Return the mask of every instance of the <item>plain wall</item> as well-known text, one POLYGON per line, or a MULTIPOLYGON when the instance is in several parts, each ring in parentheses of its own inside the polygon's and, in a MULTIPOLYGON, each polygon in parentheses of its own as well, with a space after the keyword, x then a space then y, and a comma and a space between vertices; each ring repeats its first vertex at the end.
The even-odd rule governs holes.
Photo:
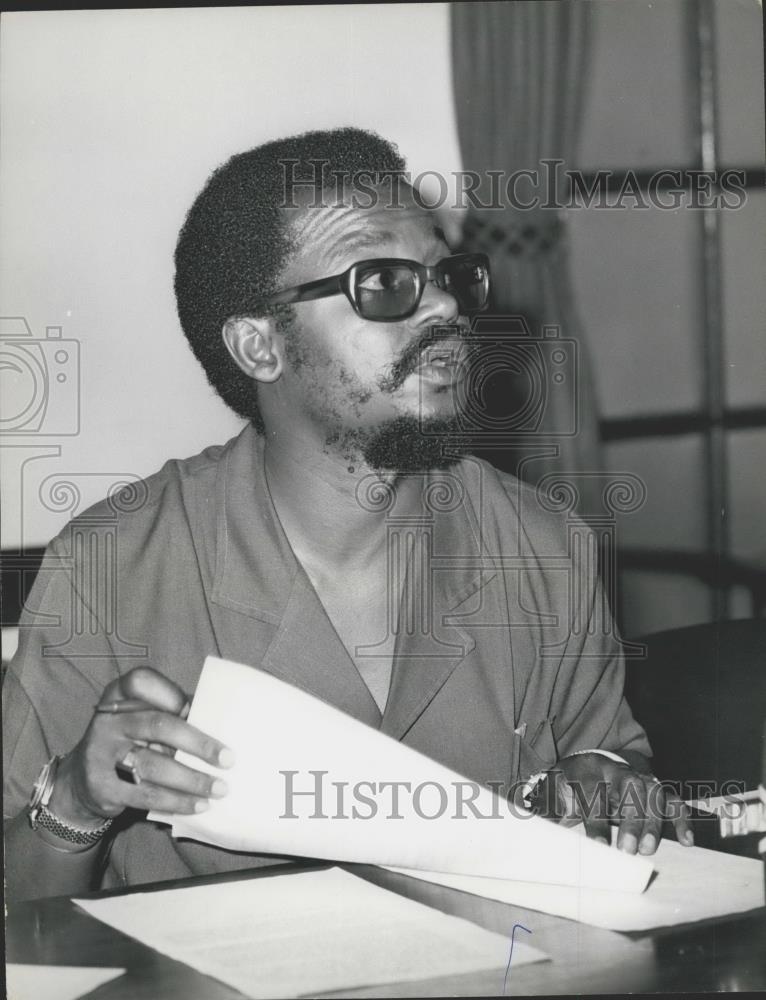
MULTIPOLYGON (((151 473, 170 457, 184 457, 232 436, 241 424, 214 395, 185 342, 174 310, 172 254, 183 216, 211 170, 230 155, 270 139, 310 129, 350 124, 372 128, 398 144, 414 174, 433 169, 449 175, 460 167, 452 107, 448 12, 444 4, 13 13, 3 15, 0 39, 2 216, 0 303, 3 317, 26 317, 36 340, 52 325, 80 343, 80 431, 74 435, 3 435, 3 547, 45 544, 74 513, 104 496, 114 481, 151 473)), ((61 407, 65 417, 41 431, 59 430, 70 420, 75 388, 70 349, 61 385, 51 378, 49 408, 61 407)), ((28 403, 30 375, 3 365, 4 415, 28 403)))

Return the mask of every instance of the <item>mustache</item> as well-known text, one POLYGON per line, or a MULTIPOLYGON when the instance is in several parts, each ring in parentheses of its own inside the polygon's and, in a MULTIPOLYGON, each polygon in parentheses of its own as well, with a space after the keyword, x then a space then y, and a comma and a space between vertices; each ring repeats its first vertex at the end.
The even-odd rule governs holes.
POLYGON ((399 358, 392 364, 387 373, 379 383, 381 388, 389 392, 397 390, 411 374, 416 371, 421 362, 422 356, 425 350, 443 342, 458 339, 464 342, 469 342, 471 334, 470 327, 462 324, 443 324, 435 327, 431 327, 427 333, 407 345, 402 352, 399 358))

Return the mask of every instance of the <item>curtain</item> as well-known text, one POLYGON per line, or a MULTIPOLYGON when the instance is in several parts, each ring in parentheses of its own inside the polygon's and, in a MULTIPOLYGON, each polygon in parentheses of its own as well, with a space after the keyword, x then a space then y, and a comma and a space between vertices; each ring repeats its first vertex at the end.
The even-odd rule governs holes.
MULTIPOLYGON (((589 5, 576 0, 533 2, 479 2, 451 4, 452 66, 457 125, 464 170, 479 173, 481 181, 474 191, 483 207, 469 207, 463 234, 463 250, 482 251, 490 255, 493 278, 492 314, 524 317, 514 335, 516 368, 526 365, 518 337, 539 337, 545 327, 565 341, 562 365, 553 364, 554 344, 547 339, 531 347, 526 371, 515 370, 503 390, 511 412, 526 412, 526 420, 508 421, 513 445, 496 443, 492 461, 534 482, 553 472, 597 472, 601 467, 596 401, 586 344, 575 313, 567 260, 566 213, 549 194, 552 174, 573 169, 588 65, 589 5), (535 392, 529 377, 536 372, 546 383, 535 392), (539 424, 532 430, 529 408, 539 410, 539 424), (516 175, 515 200, 508 194, 507 181, 516 175), (502 172, 495 188, 487 171, 502 172), (518 204, 529 205, 536 196, 540 206, 527 210, 518 204), (536 171, 535 179, 517 172, 536 171)), ((584 477, 579 488, 581 509, 595 504, 598 477, 584 477)))

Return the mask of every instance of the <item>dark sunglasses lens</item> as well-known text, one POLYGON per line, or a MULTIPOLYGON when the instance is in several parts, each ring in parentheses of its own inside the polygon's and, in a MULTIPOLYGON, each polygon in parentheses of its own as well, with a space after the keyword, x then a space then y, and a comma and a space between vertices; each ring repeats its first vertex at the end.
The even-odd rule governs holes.
POLYGON ((356 294, 359 311, 366 318, 373 320, 391 320, 403 317, 413 309, 417 300, 417 282, 415 274, 408 266, 401 264, 390 265, 370 264, 359 268, 356 275, 356 294))
POLYGON ((457 299, 461 312, 467 313, 479 311, 487 305, 489 284, 489 271, 487 263, 482 257, 466 257, 448 258, 443 264, 443 277, 445 289, 457 299))

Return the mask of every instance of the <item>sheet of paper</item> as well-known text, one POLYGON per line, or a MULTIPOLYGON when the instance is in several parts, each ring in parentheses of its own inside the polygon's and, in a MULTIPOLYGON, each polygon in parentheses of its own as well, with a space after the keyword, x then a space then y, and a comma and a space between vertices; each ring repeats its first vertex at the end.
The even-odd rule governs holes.
MULTIPOLYGON (((269 997, 277 998, 496 969, 500 986, 509 958, 510 940, 374 885, 337 868, 315 872, 304 872, 205 886, 126 895, 98 900, 74 900, 89 914, 163 953, 237 989, 250 998, 269 997)), ((513 948, 513 966, 547 958, 535 948, 516 941, 513 948)))
MULTIPOLYGON (((612 888, 641 893, 654 870, 646 859, 619 853, 536 816, 512 814, 507 803, 486 788, 470 783, 457 773, 287 683, 254 668, 210 657, 205 662, 188 721, 231 747, 236 756, 235 768, 220 772, 231 791, 199 816, 167 816, 151 812, 148 818, 171 823, 174 835, 203 841, 233 850, 330 859, 562 885, 612 888), (399 783, 398 804, 393 801, 392 783, 399 783), (473 794, 471 808, 464 803, 473 794)), ((179 758, 201 769, 215 771, 194 758, 179 753, 179 758)))
POLYGON ((642 895, 602 890, 583 890, 484 878, 449 875, 397 868, 393 870, 484 897, 573 919, 607 929, 622 931, 640 931, 738 913, 764 906, 764 867, 760 861, 694 847, 684 847, 674 841, 662 840, 655 857, 656 876, 642 895))
MULTIPOLYGON (((8 963, 6 967, 6 990, 8 1000, 74 1000, 88 993, 105 983, 123 974, 125 970, 120 968, 59 966, 8 963)), ((514 963, 516 958, 514 948, 514 963)))

